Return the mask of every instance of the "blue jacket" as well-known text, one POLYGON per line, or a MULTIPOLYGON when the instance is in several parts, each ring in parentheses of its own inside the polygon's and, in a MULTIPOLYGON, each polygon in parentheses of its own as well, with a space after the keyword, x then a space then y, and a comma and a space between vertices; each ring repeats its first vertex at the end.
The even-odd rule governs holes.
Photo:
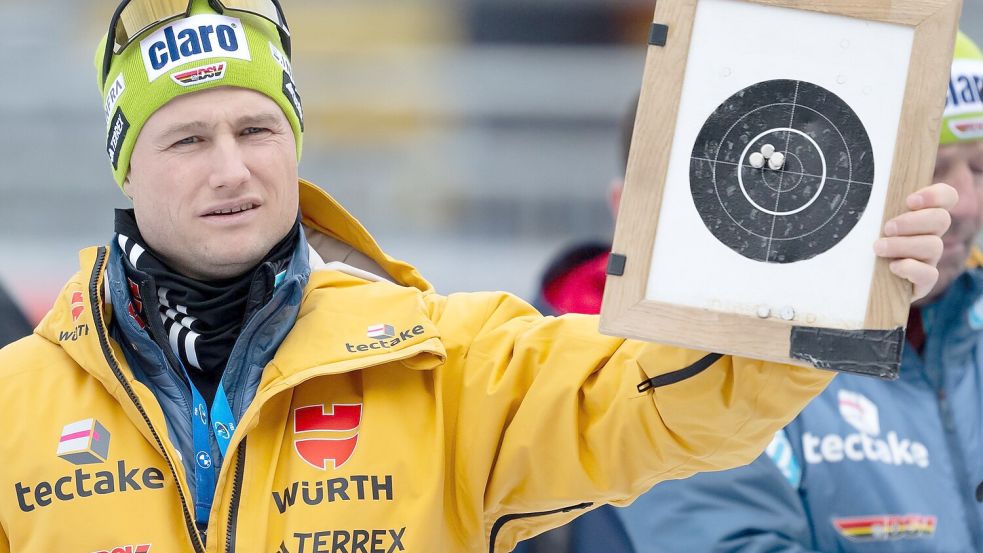
POLYGON ((900 380, 892 383, 854 375, 841 375, 772 442, 765 454, 746 467, 661 484, 618 513, 639 553, 672 552, 873 552, 962 553, 983 550, 983 504, 977 501, 983 479, 983 300, 983 270, 963 273, 938 302, 921 310, 927 338, 921 355, 909 346, 904 353, 900 380))

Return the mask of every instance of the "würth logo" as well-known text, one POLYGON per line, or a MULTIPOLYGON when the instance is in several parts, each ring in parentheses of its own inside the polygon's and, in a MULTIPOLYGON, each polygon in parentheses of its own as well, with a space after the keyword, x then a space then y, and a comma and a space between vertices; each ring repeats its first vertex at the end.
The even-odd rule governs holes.
POLYGON ((334 404, 327 410, 324 405, 314 405, 297 408, 294 415, 295 449, 298 454, 306 463, 320 470, 327 470, 329 461, 334 469, 340 468, 352 457, 358 441, 358 432, 362 415, 362 404, 334 404), (319 434, 319 437, 305 437, 319 434))
POLYGON ((84 300, 82 292, 77 291, 72 293, 71 304, 71 312, 74 322, 77 322, 80 317, 84 311, 84 300))
POLYGON ((101 463, 107 460, 110 441, 110 433, 96 420, 91 418, 69 424, 64 427, 59 442, 57 450, 57 456, 77 465, 101 463))

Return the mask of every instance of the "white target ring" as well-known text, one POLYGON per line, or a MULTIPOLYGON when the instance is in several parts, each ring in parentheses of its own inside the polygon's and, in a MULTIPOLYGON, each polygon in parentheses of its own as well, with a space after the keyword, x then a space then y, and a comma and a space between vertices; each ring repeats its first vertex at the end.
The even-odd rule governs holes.
POLYGON ((825 184, 827 171, 826 166, 826 160, 821 148, 809 135, 799 130, 787 127, 779 127, 764 131, 749 141, 742 152, 740 158, 742 160, 747 159, 749 150, 758 140, 767 135, 779 132, 789 132, 805 138, 815 149, 820 158, 822 170, 821 178, 816 191, 807 203, 793 210, 781 211, 772 210, 760 205, 752 199, 746 188, 743 180, 742 171, 737 171, 737 177, 740 188, 747 201, 760 211, 773 216, 787 216, 799 213, 811 206, 821 195, 825 184))

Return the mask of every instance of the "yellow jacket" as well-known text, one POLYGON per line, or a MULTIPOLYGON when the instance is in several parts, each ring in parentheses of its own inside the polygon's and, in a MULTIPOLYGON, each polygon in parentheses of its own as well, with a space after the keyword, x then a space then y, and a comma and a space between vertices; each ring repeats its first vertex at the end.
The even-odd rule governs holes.
POLYGON ((564 523, 605 501, 624 504, 659 481, 748 463, 833 377, 828 372, 726 357, 695 377, 640 394, 639 382, 693 364, 703 353, 601 336, 593 316, 542 317, 524 302, 504 293, 436 294, 411 266, 387 257, 360 224, 322 191, 301 182, 301 204, 310 244, 341 241, 368 257, 396 283, 375 279, 336 262, 314 269, 295 325, 265 370, 255 398, 236 429, 219 477, 205 547, 195 532, 185 473, 155 397, 133 374, 106 326, 112 310, 104 300, 105 247, 81 252, 81 271, 72 278, 34 335, 0 350, 0 552, 35 553, 58 551, 139 553, 204 552, 364 553, 507 552, 519 540, 564 523))

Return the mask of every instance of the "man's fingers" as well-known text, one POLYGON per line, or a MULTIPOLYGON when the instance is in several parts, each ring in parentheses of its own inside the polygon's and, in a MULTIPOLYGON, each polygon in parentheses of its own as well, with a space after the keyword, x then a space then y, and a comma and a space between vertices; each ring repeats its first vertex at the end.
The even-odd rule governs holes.
POLYGON ((938 270, 934 265, 910 259, 902 259, 890 263, 890 269, 894 274, 911 282, 913 286, 912 302, 924 297, 933 289, 938 280, 939 276, 938 270))
POLYGON ((945 208, 927 208, 915 211, 910 211, 892 219, 885 224, 884 231, 885 236, 943 235, 948 229, 951 223, 951 215, 945 208))
POLYGON ((876 241, 874 248, 877 255, 881 257, 902 260, 916 260, 934 265, 938 263, 943 251, 943 242, 939 236, 931 235, 918 235, 916 236, 899 236, 883 238, 876 241))
POLYGON ((922 189, 908 196, 906 203, 910 209, 917 210, 936 207, 946 209, 951 209, 958 202, 958 192, 951 186, 944 183, 937 183, 922 189))

